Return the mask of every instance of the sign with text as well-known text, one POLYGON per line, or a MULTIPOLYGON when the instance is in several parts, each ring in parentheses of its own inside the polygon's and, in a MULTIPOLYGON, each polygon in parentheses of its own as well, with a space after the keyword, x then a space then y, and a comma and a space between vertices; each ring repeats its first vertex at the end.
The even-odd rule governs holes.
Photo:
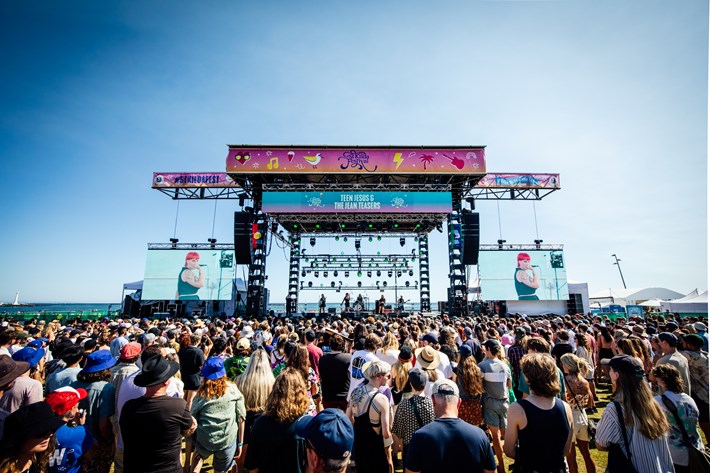
POLYGON ((452 208, 451 193, 446 192, 314 192, 267 192, 263 193, 262 207, 265 212, 277 214, 292 213, 438 213, 450 213, 452 208))
POLYGON ((226 173, 252 174, 258 173, 291 174, 295 173, 314 174, 466 174, 486 174, 485 149, 481 147, 440 147, 435 148, 415 147, 298 147, 273 147, 245 145, 241 146, 230 145, 226 162, 226 173))
POLYGON ((224 188, 231 187, 240 187, 228 174, 224 173, 163 173, 155 172, 153 176, 152 188, 183 188, 206 187, 224 188))

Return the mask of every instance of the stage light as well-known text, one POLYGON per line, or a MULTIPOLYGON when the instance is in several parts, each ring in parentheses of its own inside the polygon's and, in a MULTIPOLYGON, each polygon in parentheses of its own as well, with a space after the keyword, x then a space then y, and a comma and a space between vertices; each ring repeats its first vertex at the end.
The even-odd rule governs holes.
POLYGON ((319 273, 318 271, 314 271, 314 277, 318 278, 319 277, 319 273))
POLYGON ((239 207, 244 207, 245 201, 245 194, 240 194, 238 198, 239 200, 239 207))
POLYGON ((373 228, 373 224, 371 223, 369 223, 368 226, 368 228, 372 229, 373 228))
POLYGON ((311 237, 309 241, 309 242, 312 247, 315 246, 316 242, 316 238, 315 237, 311 237))
POLYGON ((306 277, 306 271, 304 270, 302 270, 301 275, 302 277, 306 277))
POLYGON ((368 239, 369 242, 372 242, 373 240, 374 239, 370 236, 368 239))
POLYGON ((335 236, 335 240, 336 242, 340 240, 340 237, 339 236, 335 236))
POLYGON ((388 283, 387 285, 387 281, 383 281, 382 285, 384 286, 382 287, 387 287, 388 283))
POLYGON ((347 242, 348 240, 347 236, 346 238, 345 236, 343 239, 344 242, 347 242))
POLYGON ((316 224, 315 227, 316 229, 320 229, 321 228, 320 224, 316 224))
POLYGON ((346 226, 345 224, 341 224, 340 226, 343 230, 346 226))
POLYGON ((371 271, 367 271, 367 277, 370 278, 372 277, 372 273, 371 271))
POLYGON ((360 271, 357 272, 357 277, 362 277, 362 272, 360 271))
POLYGON ((360 239, 356 239, 355 242, 355 248, 356 250, 360 250, 361 248, 361 241, 360 239))
POLYGON ((171 243, 172 248, 175 249, 179 240, 180 239, 174 238, 170 238, 169 240, 171 243))
POLYGON ((410 269, 408 273, 410 275, 408 276, 413 276, 413 270, 410 269))
POLYGON ((214 249, 217 241, 217 239, 213 238, 209 238, 208 241, 210 244, 210 248, 214 249))
POLYGON ((313 286, 313 282, 311 281, 308 282, 308 287, 312 287, 313 286))
POLYGON ((497 241, 499 248, 500 249, 504 248, 503 247, 503 243, 507 242, 505 241, 507 240, 500 239, 498 240, 497 241))
POLYGON ((393 272, 392 271, 388 271, 388 276, 390 279, 393 275, 393 272))
POLYGON ((397 271, 397 276, 398 278, 402 277, 402 273, 401 271, 397 271))
POLYGON ((535 239, 534 242, 536 246, 537 249, 540 249, 540 245, 544 242, 543 241, 542 239, 535 239))
POLYGON ((400 246, 404 247, 406 242, 405 238, 404 237, 400 237, 399 241, 400 245, 400 246))
POLYGON ((381 241, 382 238, 381 235, 378 235, 377 238, 378 241, 381 241))
POLYGON ((338 272, 336 269, 334 272, 334 277, 338 277, 338 272))
POLYGON ((335 281, 331 281, 331 284, 330 284, 333 289, 335 286, 335 281))
POLYGON ((441 223, 440 222, 436 224, 436 230, 440 232, 441 233, 443 233, 443 227, 441 223))
POLYGON ((357 285, 359 288, 362 287, 362 281, 358 281, 357 285))
POLYGON ((349 278, 349 271, 345 271, 344 273, 344 277, 347 278, 349 278))
POLYGON ((410 282, 408 281, 406 281, 405 284, 406 287, 409 287, 410 286, 410 282))
POLYGON ((326 278, 328 277, 328 272, 326 271, 325 270, 323 274, 325 279, 326 278))

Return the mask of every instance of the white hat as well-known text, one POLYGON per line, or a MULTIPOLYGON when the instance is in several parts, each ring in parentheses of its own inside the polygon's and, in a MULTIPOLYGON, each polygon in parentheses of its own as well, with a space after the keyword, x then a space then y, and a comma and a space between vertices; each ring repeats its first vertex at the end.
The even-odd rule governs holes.
POLYGON ((703 332, 707 332, 708 330, 707 326, 704 323, 700 322, 695 322, 693 325, 696 331, 703 332))
POLYGON ((240 337, 250 338, 254 335, 254 331, 252 327, 250 325, 246 325, 240 332, 240 337))

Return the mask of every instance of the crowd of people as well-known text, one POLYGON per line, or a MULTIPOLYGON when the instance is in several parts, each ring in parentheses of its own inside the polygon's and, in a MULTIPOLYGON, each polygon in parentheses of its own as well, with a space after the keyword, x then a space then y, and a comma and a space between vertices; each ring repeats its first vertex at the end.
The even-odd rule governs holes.
POLYGON ((524 315, 455 317, 441 316, 374 316, 355 320, 321 313, 313 318, 139 319, 2 322, 0 328, 0 472, 188 473, 201 471, 207 460, 215 472, 344 472, 350 468, 363 473, 474 471, 504 473, 506 456, 514 461, 514 472, 594 472, 607 466, 595 464, 589 448, 609 450, 609 467, 627 460, 639 472, 691 472, 689 449, 704 450, 710 429, 708 398, 708 338, 706 321, 693 317, 661 316, 613 320, 600 316, 578 315, 530 317, 524 315), (589 415, 597 412, 598 390, 603 386, 613 394, 595 429, 589 415), (577 465, 577 449, 584 461, 577 465))

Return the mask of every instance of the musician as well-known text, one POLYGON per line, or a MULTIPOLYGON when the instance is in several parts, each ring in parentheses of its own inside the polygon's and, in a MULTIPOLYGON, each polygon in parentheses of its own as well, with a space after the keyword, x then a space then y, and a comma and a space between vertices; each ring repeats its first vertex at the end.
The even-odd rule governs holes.
POLYGON ((384 310, 386 302, 385 295, 383 294, 381 294, 380 298, 378 301, 379 305, 378 305, 376 313, 379 314, 384 314, 384 310))
POLYGON ((398 301, 397 304, 397 309, 399 312, 403 312, 404 310, 405 301, 403 298, 403 296, 400 296, 398 301))
POLYGON ((342 302, 341 301, 341 305, 344 305, 345 312, 349 312, 350 310, 350 300, 351 298, 349 293, 346 293, 342 302))
POLYGON ((321 294, 319 301, 319 314, 325 314, 326 310, 326 296, 325 298, 324 294, 321 294))

